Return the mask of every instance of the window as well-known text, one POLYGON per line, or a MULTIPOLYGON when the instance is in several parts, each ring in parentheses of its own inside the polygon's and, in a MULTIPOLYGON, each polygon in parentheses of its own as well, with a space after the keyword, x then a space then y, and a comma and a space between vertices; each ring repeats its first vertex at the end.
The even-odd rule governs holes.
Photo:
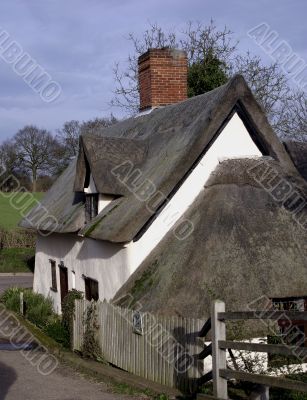
MULTIPOLYGON (((286 343, 289 345, 294 345, 303 347, 307 347, 307 323, 304 321, 296 320, 290 321, 286 319, 279 319, 278 322, 279 329, 284 343, 286 343)), ((272 298, 272 305, 274 310, 283 311, 307 311, 307 297, 289 297, 285 298, 272 298)))
POLYGON ((87 277, 84 277, 85 283, 85 296, 86 300, 90 301, 92 300, 97 301, 99 300, 98 281, 92 279, 87 277))
POLYGON ((72 271, 72 276, 71 274, 72 280, 72 289, 75 289, 76 287, 76 280, 75 271, 72 271))
POLYGON ((85 204, 86 220, 88 222, 90 221, 98 215, 98 204, 99 194, 97 193, 93 194, 86 194, 85 200, 85 204))
POLYGON ((56 269, 56 263, 55 261, 50 259, 51 271, 51 288, 53 291, 57 291, 57 286, 56 269))

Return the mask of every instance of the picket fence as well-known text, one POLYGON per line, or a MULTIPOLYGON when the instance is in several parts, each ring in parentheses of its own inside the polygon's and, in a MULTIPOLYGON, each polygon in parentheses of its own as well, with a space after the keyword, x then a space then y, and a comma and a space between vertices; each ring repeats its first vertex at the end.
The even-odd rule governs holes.
MULTIPOLYGON (((105 302, 97 302, 98 338, 102 354, 106 361, 122 369, 155 382, 185 391, 194 391, 199 377, 203 375, 203 361, 198 359, 198 354, 204 349, 204 342, 197 336, 206 321, 198 319, 187 319, 175 316, 171 317, 157 316, 147 313, 137 313, 129 309, 117 307, 105 302), (137 318, 141 324, 137 326, 132 323, 137 318)), ((85 300, 76 300, 74 323, 74 333, 73 344, 74 350, 81 351, 84 331, 84 316, 90 303, 85 300)))

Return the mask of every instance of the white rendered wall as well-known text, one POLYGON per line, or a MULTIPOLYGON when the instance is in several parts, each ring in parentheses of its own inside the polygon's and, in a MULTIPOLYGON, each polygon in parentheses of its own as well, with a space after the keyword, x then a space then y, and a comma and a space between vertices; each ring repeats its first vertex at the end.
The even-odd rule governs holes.
MULTIPOLYGON (((98 213, 100 213, 107 205, 111 203, 111 202, 114 198, 114 196, 102 194, 99 194, 98 207, 98 213)), ((87 194, 96 194, 98 193, 92 174, 90 175, 90 179, 89 186, 86 188, 84 188, 84 192, 87 194)))
POLYGON ((109 195, 99 194, 98 211, 99 214, 107 205, 111 203, 114 198, 114 196, 109 195))
MULTIPOLYGON (((37 242, 34 285, 34 290, 53 298, 56 310, 60 311, 60 297, 59 272, 57 267, 58 293, 50 291, 51 281, 51 271, 49 259, 54 259, 58 265, 62 260, 68 269, 69 291, 75 283, 75 289, 84 291, 84 281, 82 275, 98 280, 99 284, 99 298, 110 300, 129 277, 188 209, 198 195, 203 189, 208 178, 220 161, 226 158, 260 156, 260 152, 250 137, 240 118, 235 114, 208 151, 186 180, 171 199, 168 204, 138 241, 129 243, 126 247, 113 243, 78 237, 75 235, 53 234, 48 237, 38 236, 37 242), (72 271, 76 272, 73 283, 72 271)), ((99 211, 112 201, 112 196, 99 195, 99 211)), ((92 177, 87 193, 97 193, 92 177)))
POLYGON ((90 179, 89 186, 85 188, 84 187, 84 192, 90 194, 98 193, 92 174, 90 174, 90 179))
POLYGON ((92 239, 77 237, 76 235, 62 234, 52 234, 47 237, 37 235, 36 251, 35 270, 33 287, 36 292, 42 293, 45 297, 50 297, 53 301, 55 311, 60 313, 61 309, 59 271, 58 265, 62 260, 68 271, 68 287, 70 291, 73 288, 85 292, 85 284, 82 275, 99 281, 99 298, 108 300, 112 298, 117 291, 130 276, 127 266, 127 249, 118 244, 114 244, 109 242, 97 241, 92 239), (51 268, 49 259, 56 260, 57 286, 57 293, 50 289, 51 285, 51 268), (76 274, 73 276, 73 270, 76 274))
POLYGON ((229 122, 199 163, 169 202, 162 212, 154 221, 150 227, 138 241, 130 243, 129 248, 130 267, 133 272, 156 246, 165 235, 175 224, 178 220, 188 209, 200 192, 202 191, 207 180, 220 161, 226 158, 238 158, 256 156, 261 156, 261 153, 252 140, 242 121, 238 115, 235 113, 229 122))

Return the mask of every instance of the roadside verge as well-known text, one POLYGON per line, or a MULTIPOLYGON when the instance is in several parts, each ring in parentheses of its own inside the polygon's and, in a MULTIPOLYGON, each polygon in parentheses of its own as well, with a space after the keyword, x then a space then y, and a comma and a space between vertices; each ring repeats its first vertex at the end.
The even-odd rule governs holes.
POLYGON ((163 397, 174 398, 182 396, 182 394, 179 390, 164 386, 129 373, 120 369, 107 364, 103 364, 95 361, 82 358, 77 354, 65 349, 51 338, 46 335, 38 328, 30 322, 26 320, 19 315, 8 311, 8 312, 13 314, 26 329, 34 336, 38 343, 47 348, 58 360, 62 364, 67 366, 84 375, 105 383, 110 386, 111 391, 130 394, 139 392, 139 393, 147 396, 159 398, 163 395, 163 397))

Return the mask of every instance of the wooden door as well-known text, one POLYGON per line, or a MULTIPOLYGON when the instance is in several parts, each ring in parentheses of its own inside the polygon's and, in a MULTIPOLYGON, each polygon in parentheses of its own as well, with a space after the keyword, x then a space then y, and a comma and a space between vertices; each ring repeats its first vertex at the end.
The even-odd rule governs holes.
POLYGON ((65 297, 68 293, 68 273, 67 268, 62 265, 59 266, 60 276, 60 288, 61 300, 62 304, 65 297))

